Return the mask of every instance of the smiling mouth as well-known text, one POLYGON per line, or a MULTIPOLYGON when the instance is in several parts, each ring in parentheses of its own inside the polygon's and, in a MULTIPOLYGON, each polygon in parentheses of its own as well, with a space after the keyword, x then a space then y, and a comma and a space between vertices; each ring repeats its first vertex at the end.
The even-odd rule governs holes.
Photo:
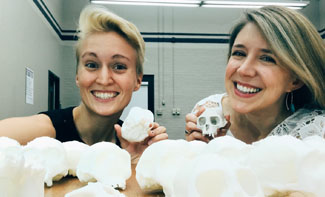
POLYGON ((103 92, 91 91, 91 92, 96 98, 103 99, 108 99, 116 97, 116 96, 120 94, 117 92, 103 92))
POLYGON ((260 88, 257 88, 249 87, 239 84, 236 82, 234 82, 234 85, 236 89, 240 92, 244 94, 254 94, 259 92, 263 89, 260 88))

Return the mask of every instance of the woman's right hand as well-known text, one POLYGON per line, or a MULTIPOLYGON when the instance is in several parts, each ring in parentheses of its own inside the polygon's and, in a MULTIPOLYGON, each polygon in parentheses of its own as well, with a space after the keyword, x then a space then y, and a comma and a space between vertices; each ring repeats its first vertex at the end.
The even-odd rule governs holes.
POLYGON ((200 106, 198 111, 194 114, 192 113, 188 113, 185 118, 186 123, 185 132, 185 137, 187 141, 200 140, 208 143, 211 139, 206 136, 205 137, 202 133, 202 130, 197 127, 197 120, 200 115, 205 111, 205 108, 202 106, 200 106))
MULTIPOLYGON (((187 141, 200 140, 208 143, 209 141, 213 139, 213 137, 205 136, 202 134, 202 130, 197 127, 197 120, 200 115, 205 111, 205 109, 202 105, 197 112, 195 114, 191 113, 187 114, 185 118, 186 123, 185 132, 185 136, 187 141)), ((224 127, 218 129, 216 134, 215 137, 225 136, 231 124, 230 123, 230 116, 228 115, 225 116, 227 123, 224 127)))

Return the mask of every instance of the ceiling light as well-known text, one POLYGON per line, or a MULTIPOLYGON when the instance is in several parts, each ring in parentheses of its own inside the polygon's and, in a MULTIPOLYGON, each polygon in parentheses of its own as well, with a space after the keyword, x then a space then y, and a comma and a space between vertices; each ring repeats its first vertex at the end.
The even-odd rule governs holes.
POLYGON ((280 1, 254 1, 213 1, 207 0, 203 2, 201 6, 204 7, 223 7, 228 8, 232 7, 239 8, 257 8, 269 5, 275 5, 288 7, 293 8, 300 9, 307 6, 309 3, 309 1, 280 1))
POLYGON ((200 0, 91 0, 91 3, 98 4, 110 4, 129 5, 140 5, 159 6, 169 6, 188 7, 199 7, 199 6, 201 2, 200 0))
POLYGON ((269 5, 278 5, 292 8, 293 9, 300 9, 305 7, 311 2, 306 0, 302 0, 274 1, 271 0, 267 1, 262 1, 254 0, 250 1, 232 0, 227 1, 221 0, 220 1, 216 0, 90 0, 91 3, 100 4, 108 4, 131 5, 140 5, 163 6, 171 6, 194 7, 205 7, 228 8, 257 8, 269 5))

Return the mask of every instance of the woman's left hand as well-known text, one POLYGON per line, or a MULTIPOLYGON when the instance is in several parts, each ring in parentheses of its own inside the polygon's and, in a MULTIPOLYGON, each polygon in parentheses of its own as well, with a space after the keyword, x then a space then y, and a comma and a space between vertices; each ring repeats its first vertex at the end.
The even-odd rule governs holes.
POLYGON ((132 164, 136 164, 138 161, 143 152, 147 147, 153 143, 163 140, 168 139, 168 135, 166 132, 166 128, 162 126, 159 126, 159 124, 154 122, 151 126, 152 126, 151 130, 148 131, 149 136, 141 142, 130 142, 126 140, 122 137, 121 128, 122 127, 117 124, 114 125, 117 135, 121 143, 121 147, 129 152, 131 156, 131 160, 132 164))

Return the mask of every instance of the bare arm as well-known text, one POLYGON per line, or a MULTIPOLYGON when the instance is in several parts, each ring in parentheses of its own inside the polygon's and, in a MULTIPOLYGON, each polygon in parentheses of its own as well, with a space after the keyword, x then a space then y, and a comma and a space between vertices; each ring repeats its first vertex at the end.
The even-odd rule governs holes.
POLYGON ((23 117, 17 117, 5 119, 0 121, 0 137, 5 136, 16 140, 21 144, 23 145, 32 140, 35 138, 43 136, 56 137, 55 128, 54 128, 50 119, 47 115, 43 114, 40 114, 31 116, 23 117))

